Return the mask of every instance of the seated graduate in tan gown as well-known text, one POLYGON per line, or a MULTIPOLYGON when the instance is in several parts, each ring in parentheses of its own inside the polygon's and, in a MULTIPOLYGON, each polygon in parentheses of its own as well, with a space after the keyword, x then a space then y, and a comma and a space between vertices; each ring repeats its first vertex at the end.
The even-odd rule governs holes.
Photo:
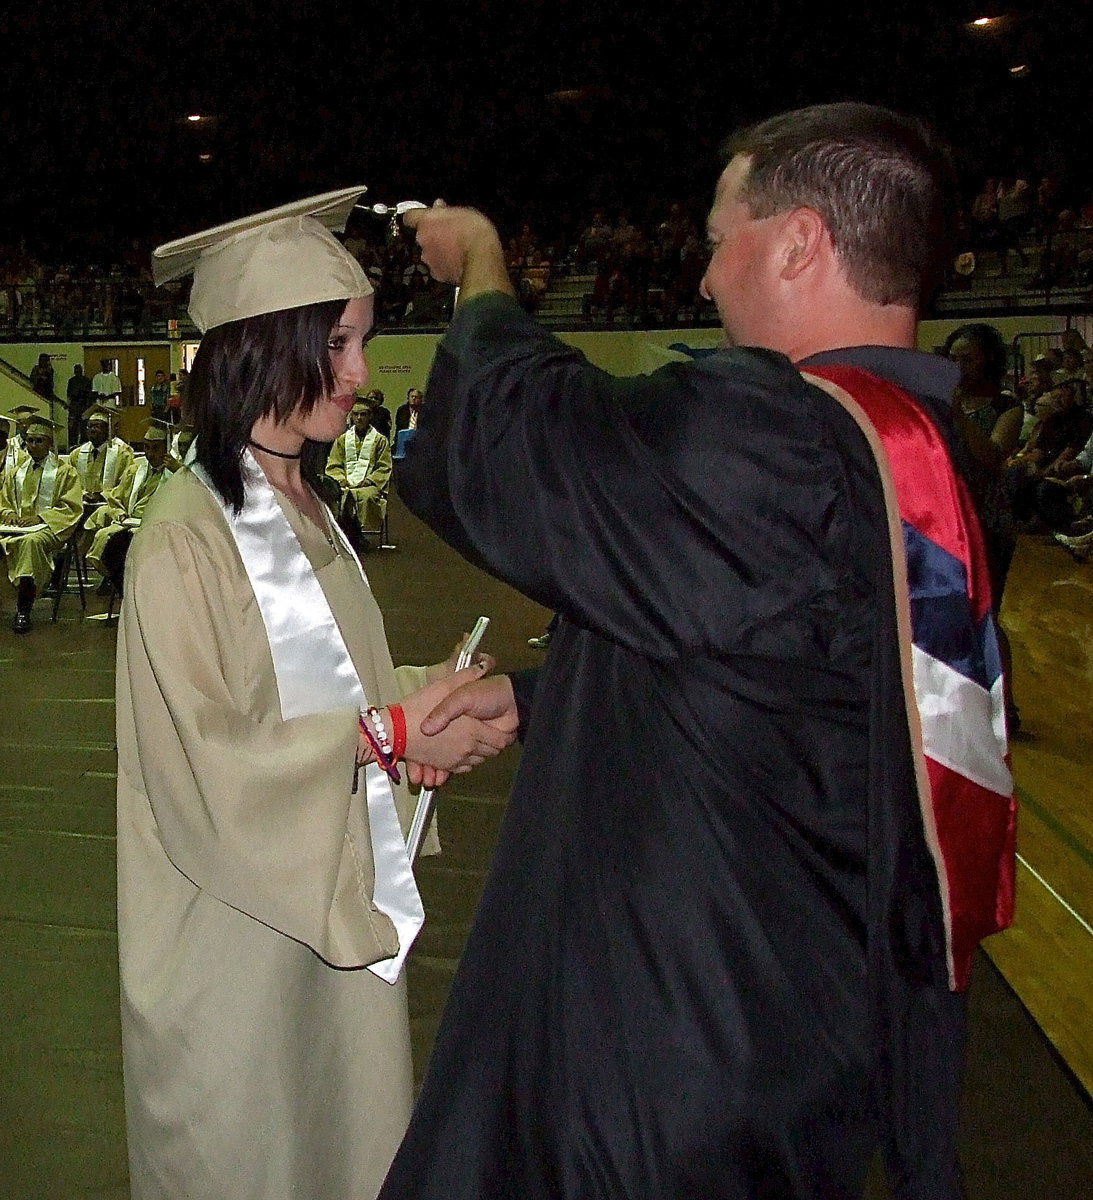
POLYGON ((386 508, 388 487, 392 470, 391 448, 388 439, 371 425, 372 406, 367 400, 357 399, 349 415, 350 427, 334 441, 324 473, 338 484, 342 494, 342 515, 355 521, 362 531, 379 530, 382 524, 386 508))
POLYGON ((97 403, 91 406, 83 413, 87 439, 66 457, 79 473, 86 503, 99 503, 105 493, 113 489, 134 461, 133 449, 123 440, 113 434, 113 424, 118 415, 115 409, 97 403))
POLYGON ((91 538, 87 558, 89 565, 105 574, 119 592, 123 574, 124 560, 133 531, 139 524, 149 503, 162 483, 172 476, 179 465, 168 453, 168 429, 164 422, 152 419, 145 430, 143 444, 145 456, 136 458, 123 474, 117 486, 104 493, 103 503, 87 516, 84 527, 91 538))
POLYGON ((288 206, 158 248, 153 261, 157 282, 195 273, 189 312, 204 335, 189 381, 188 412, 196 431, 194 461, 159 487, 134 538, 127 565, 118 648, 118 910, 124 1070, 132 1197, 143 1200, 365 1200, 376 1195, 409 1118, 412 1078, 403 963, 424 916, 404 842, 411 808, 403 772, 429 780, 475 766, 513 739, 506 727, 468 720, 451 738, 422 736, 419 722, 441 697, 489 667, 483 662, 453 674, 454 658, 430 668, 393 667, 380 614, 362 569, 316 491, 316 471, 368 374, 363 349, 373 323, 372 287, 333 235, 363 189, 356 188, 288 206))
POLYGON ((81 485, 75 469, 53 451, 55 425, 43 416, 32 416, 26 426, 25 439, 27 454, 16 466, 5 471, 0 489, 0 525, 10 531, 0 535, 0 551, 6 560, 9 579, 16 588, 16 610, 11 629, 18 634, 25 634, 31 629, 31 610, 37 594, 50 577, 56 556, 79 524, 83 510, 81 485))
POLYGON ((0 415, 0 486, 4 476, 10 471, 14 471, 26 457, 26 452, 22 445, 15 418, 10 416, 0 415))

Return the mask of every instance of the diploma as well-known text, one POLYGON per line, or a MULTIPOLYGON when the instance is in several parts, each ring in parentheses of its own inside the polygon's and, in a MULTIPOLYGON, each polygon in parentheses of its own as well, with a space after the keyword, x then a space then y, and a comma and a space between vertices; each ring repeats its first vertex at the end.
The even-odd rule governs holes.
POLYGON ((44 522, 40 522, 33 525, 27 526, 10 525, 4 524, 0 525, 0 535, 7 536, 16 536, 43 531, 49 527, 44 522))
MULTIPOLYGON (((412 822, 407 837, 407 854, 411 865, 415 864, 435 807, 434 789, 421 789, 412 822)), ((456 671, 472 664, 473 657, 489 623, 489 618, 481 615, 476 622, 456 661, 456 671)))

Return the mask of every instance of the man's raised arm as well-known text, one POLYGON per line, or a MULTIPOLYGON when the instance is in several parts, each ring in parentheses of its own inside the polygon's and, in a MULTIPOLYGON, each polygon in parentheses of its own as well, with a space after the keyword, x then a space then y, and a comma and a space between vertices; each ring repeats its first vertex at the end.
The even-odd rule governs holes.
POLYGON ((447 206, 440 200, 431 209, 410 210, 403 215, 404 225, 416 231, 423 259, 435 280, 458 286, 460 303, 487 292, 515 293, 506 267, 504 253, 496 228, 483 214, 473 209, 447 206))

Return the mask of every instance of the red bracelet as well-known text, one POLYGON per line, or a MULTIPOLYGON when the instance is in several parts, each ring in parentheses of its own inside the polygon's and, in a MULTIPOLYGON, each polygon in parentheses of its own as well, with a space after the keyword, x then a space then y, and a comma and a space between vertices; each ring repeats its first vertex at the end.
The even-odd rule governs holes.
POLYGON ((388 711, 392 726, 392 757, 395 762, 402 760, 405 756, 407 737, 406 721, 404 711, 401 705, 393 704, 388 707, 388 711))

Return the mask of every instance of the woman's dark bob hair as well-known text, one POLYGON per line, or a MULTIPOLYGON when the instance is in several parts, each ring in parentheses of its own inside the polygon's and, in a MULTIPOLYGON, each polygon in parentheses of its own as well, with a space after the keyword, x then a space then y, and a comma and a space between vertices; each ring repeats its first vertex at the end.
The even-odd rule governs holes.
POLYGON ((1006 343, 996 327, 984 323, 970 323, 961 326, 951 332, 943 345, 942 353, 947 357, 951 356, 952 349, 957 341, 964 340, 971 342, 978 348, 984 359, 983 373, 985 378, 994 384, 1001 385, 1008 368, 1006 343))
MULTIPOLYGON (((329 338, 348 301, 333 300, 255 316, 216 327, 205 333, 194 360, 187 387, 186 414, 196 433, 196 460, 204 467, 220 495, 237 513, 243 508, 245 492, 241 461, 256 420, 269 415, 283 421, 297 407, 308 413, 318 400, 333 392, 334 381, 329 354, 329 338)), ((301 463, 304 479, 317 486, 325 459, 326 446, 306 441, 301 463)))

